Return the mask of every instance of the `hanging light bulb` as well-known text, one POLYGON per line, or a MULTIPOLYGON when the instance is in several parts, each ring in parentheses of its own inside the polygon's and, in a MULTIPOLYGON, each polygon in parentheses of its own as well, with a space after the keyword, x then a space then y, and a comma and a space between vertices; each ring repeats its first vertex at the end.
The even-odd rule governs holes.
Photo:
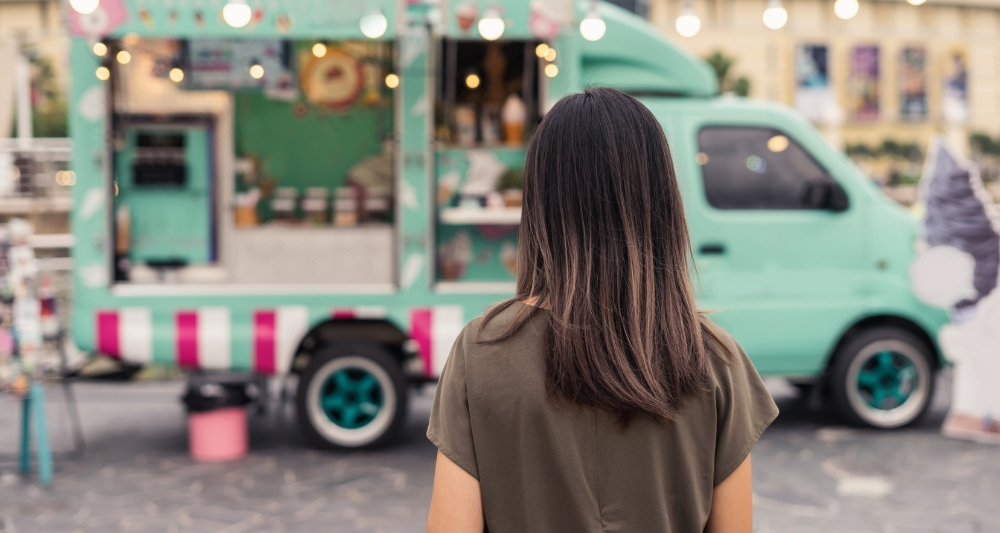
POLYGON ((313 45, 312 49, 312 53, 315 57, 320 58, 325 56, 327 52, 327 48, 325 44, 320 42, 318 42, 313 45))
POLYGON ((484 16, 478 21, 478 31, 483 38, 489 41, 493 41, 499 39, 503 34, 505 30, 505 23, 499 10, 495 8, 490 8, 485 11, 484 16))
POLYGON ((781 29, 787 23, 788 17, 788 13, 782 5, 780 0, 769 0, 762 17, 764 25, 768 28, 774 30, 781 29))
POLYGON ((102 57, 106 55, 108 51, 108 47, 105 43, 98 41, 93 45, 92 50, 95 55, 102 57))
POLYGON ((360 22, 360 27, 362 34, 371 39, 376 39, 384 35, 388 27, 388 23, 386 18, 380 10, 375 10, 361 17, 360 22))
POLYGON ((230 0, 223 6, 222 14, 224 21, 230 26, 234 28, 243 28, 252 20, 252 10, 246 0, 230 0))
POLYGON ((926 0, 907 0, 908 3, 912 5, 917 6, 924 4, 926 0))
POLYGON ((582 36, 589 41, 595 41, 599 40, 605 35, 606 29, 606 24, 597 12, 596 5, 593 5, 585 18, 580 23, 579 29, 582 36))
POLYGON ((181 82, 184 78, 184 71, 180 68, 175 67, 170 70, 168 74, 170 80, 176 83, 181 82))
POLYGON ((105 66, 99 66, 96 70, 95 74, 98 79, 102 81, 107 81, 110 77, 110 70, 105 66))
POLYGON ((99 0, 69 0, 70 7, 79 14, 84 15, 88 15, 96 11, 99 6, 100 2, 99 0))
POLYGON ((397 88, 399 84, 400 80, 398 75, 394 73, 388 73, 385 78, 385 83, 388 88, 393 89, 397 88))
POLYGON ((675 29, 682 37, 692 37, 700 31, 701 27, 701 21, 694 9, 692 2, 690 0, 686 2, 681 14, 675 21, 675 29))
POLYGON ((546 65, 543 71, 546 76, 552 78, 557 76, 559 71, 558 65, 549 63, 551 64, 546 65))
POLYGON ((122 50, 116 54, 116 60, 121 64, 128 64, 131 60, 131 55, 128 51, 122 50))
POLYGON ((264 76, 265 72, 263 66, 255 61, 250 67, 249 72, 250 76, 255 79, 260 79, 264 76))
POLYGON ((540 58, 544 58, 548 51, 550 47, 547 43, 542 43, 536 46, 535 52, 536 56, 540 58))
POLYGON ((837 0, 834 4, 834 10, 837 17, 844 20, 848 20, 856 16, 860 8, 858 0, 837 0))

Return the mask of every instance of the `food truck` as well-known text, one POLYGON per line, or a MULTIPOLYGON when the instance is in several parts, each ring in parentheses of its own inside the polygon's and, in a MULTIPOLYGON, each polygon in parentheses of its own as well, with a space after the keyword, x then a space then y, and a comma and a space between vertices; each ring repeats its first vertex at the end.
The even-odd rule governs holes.
POLYGON ((297 375, 297 410, 304 432, 320 445, 351 449, 389 442, 405 420, 409 386, 436 380, 464 323, 513 293, 525 145, 534 126, 557 99, 591 85, 611 85, 640 97, 661 120, 672 147, 688 211, 701 305, 742 343, 761 373, 824 384, 850 421, 877 427, 898 427, 916 420, 929 403, 939 356, 933 337, 945 316, 916 302, 906 279, 918 227, 906 212, 883 197, 842 154, 830 148, 807 122, 785 107, 718 95, 716 77, 704 62, 687 54, 646 21, 612 5, 564 0, 450 1, 73 0, 69 14, 71 45, 75 292, 71 334, 81 348, 138 364, 173 364, 195 375, 251 379, 297 375))

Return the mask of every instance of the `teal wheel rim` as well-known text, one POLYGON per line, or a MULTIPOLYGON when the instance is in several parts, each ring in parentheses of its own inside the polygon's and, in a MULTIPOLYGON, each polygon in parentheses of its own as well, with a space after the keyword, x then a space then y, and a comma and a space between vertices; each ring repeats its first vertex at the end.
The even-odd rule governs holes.
POLYGON ((385 395, 379 380, 365 369, 351 367, 339 369, 328 377, 320 389, 320 405, 327 418, 338 427, 352 430, 364 427, 372 422, 383 409, 385 402, 385 395))
POLYGON ((869 407, 879 410, 887 411, 898 408, 909 400, 918 384, 918 370, 911 359, 894 350, 882 350, 871 355, 862 365, 857 375, 856 386, 859 394, 869 407))

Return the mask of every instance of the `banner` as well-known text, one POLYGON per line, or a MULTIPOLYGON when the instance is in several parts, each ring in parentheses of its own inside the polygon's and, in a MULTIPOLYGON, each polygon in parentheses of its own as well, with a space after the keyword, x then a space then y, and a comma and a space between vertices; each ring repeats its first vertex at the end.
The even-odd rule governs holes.
POLYGON ((185 80, 187 89, 216 89, 233 90, 257 88, 269 88, 282 81, 287 76, 285 65, 288 61, 284 56, 283 41, 275 39, 235 40, 223 39, 191 39, 188 44, 188 75, 185 80), (251 75, 251 68, 257 64, 261 69, 257 78, 251 75))
POLYGON ((833 103, 833 95, 830 84, 829 76, 828 45, 803 44, 798 46, 795 53, 795 70, 796 82, 795 105, 798 110, 809 119, 815 122, 822 121, 824 114, 833 103))
POLYGON ((877 120, 879 115, 879 47, 872 45, 855 46, 851 51, 849 69, 848 92, 848 111, 854 120, 877 120))
POLYGON ((967 121, 968 115, 968 62, 967 53, 962 47, 950 50, 946 55, 943 71, 945 73, 942 97, 942 112, 947 122, 960 124, 967 121))
POLYGON ((927 119, 926 60, 926 50, 922 47, 909 47, 901 49, 899 70, 900 110, 900 118, 905 121, 921 121, 927 119))

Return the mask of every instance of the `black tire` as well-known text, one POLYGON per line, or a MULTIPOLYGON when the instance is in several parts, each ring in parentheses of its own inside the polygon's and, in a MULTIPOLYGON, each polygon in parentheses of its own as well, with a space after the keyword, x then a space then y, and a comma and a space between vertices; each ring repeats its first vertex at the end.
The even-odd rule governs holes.
POLYGON ((296 404, 300 428, 312 444, 325 448, 347 449, 372 448, 386 445, 394 439, 404 424, 407 416, 408 394, 407 382, 395 357, 387 351, 376 345, 361 343, 339 343, 322 347, 314 353, 307 368, 301 375, 297 389, 296 404), (332 403, 327 405, 324 398, 332 403))
POLYGON ((884 429, 904 427, 920 419, 926 412, 932 401, 935 384, 933 350, 927 343, 906 329, 890 326, 876 326, 862 331, 848 339, 835 353, 832 367, 830 387, 836 409, 845 421, 857 426, 884 429))

